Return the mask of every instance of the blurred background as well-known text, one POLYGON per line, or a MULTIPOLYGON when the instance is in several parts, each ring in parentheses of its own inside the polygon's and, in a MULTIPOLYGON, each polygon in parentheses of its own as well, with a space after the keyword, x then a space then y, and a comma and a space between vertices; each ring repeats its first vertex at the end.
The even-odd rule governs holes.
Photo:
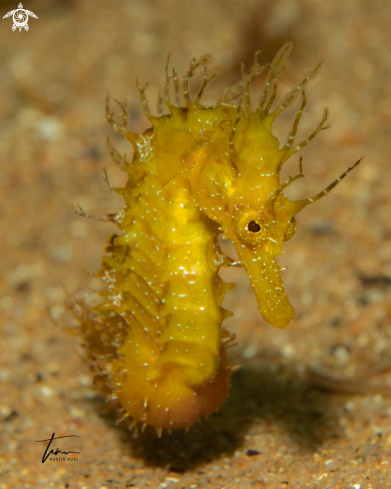
MULTIPOLYGON (((29 31, 12 31, 12 16, 0 22, 0 324, 0 414, 1 428, 0 487, 164 487, 287 487, 305 483, 310 487, 361 484, 360 488, 381 487, 388 481, 391 440, 390 368, 391 364, 391 179, 391 39, 389 25, 391 6, 386 0, 214 0, 134 0, 124 1, 26 0, 23 6, 39 17, 29 19, 29 31), (286 289, 298 316, 285 331, 275 330, 261 320, 244 270, 223 270, 222 276, 239 284, 226 296, 224 305, 235 313, 224 325, 237 335, 237 346, 231 350, 231 363, 243 365, 234 375, 232 395, 221 411, 184 434, 166 435, 157 442, 148 433, 134 441, 124 427, 115 428, 115 418, 93 386, 88 366, 83 362, 77 337, 68 331, 71 322, 64 299, 88 288, 98 290, 102 285, 91 274, 99 268, 106 238, 115 231, 114 225, 81 218, 73 212, 77 203, 87 212, 96 215, 120 211, 123 202, 105 183, 104 168, 113 186, 124 186, 125 178, 108 156, 105 137, 109 136, 119 151, 131 154, 131 146, 117 137, 104 119, 104 100, 107 93, 128 103, 130 114, 129 128, 136 133, 147 129, 134 78, 148 85, 147 96, 152 109, 163 86, 166 57, 171 52, 171 66, 184 73, 191 59, 209 51, 215 55, 210 70, 218 73, 205 94, 205 104, 217 101, 224 88, 239 81, 242 62, 248 71, 258 49, 260 64, 268 64, 286 41, 293 41, 292 68, 280 79, 279 96, 291 89, 323 58, 322 70, 306 91, 308 102, 298 137, 305 139, 319 123, 325 106, 330 109, 330 129, 321 133, 303 152, 305 177, 286 190, 291 200, 317 194, 363 155, 363 162, 328 196, 299 214, 296 237, 285 244, 285 255, 280 257, 286 289), (81 436, 80 462, 41 463, 42 447, 33 442, 57 433, 81 436), (325 379, 307 375, 308 367, 323 373, 332 391, 320 391, 325 379)), ((277 118, 273 131, 283 142, 295 115, 296 105, 277 118)), ((285 165, 283 180, 297 172, 298 156, 285 165)), ((16 1, 0 1, 1 16, 18 7, 16 1)), ((254 81, 254 97, 261 91, 266 74, 254 81)), ((194 94, 201 79, 191 81, 194 94)), ((229 243, 222 246, 232 255, 229 243)))

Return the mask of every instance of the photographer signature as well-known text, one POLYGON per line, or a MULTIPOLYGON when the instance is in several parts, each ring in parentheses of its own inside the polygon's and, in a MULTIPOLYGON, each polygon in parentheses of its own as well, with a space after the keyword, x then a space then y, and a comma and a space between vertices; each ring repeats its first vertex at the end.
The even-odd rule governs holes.
MULTIPOLYGON (((54 455, 56 456, 60 454, 67 455, 71 453, 74 454, 80 454, 80 452, 74 451, 61 451, 57 447, 55 451, 52 449, 48 451, 50 447, 53 440, 57 440, 62 438, 75 437, 80 438, 79 436, 75 435, 69 435, 57 437, 55 437, 55 433, 53 433, 50 439, 39 440, 35 442, 49 442, 46 448, 42 458, 42 463, 46 463, 45 462, 50 455, 54 455)), ((55 446, 54 444, 53 447, 55 446)))

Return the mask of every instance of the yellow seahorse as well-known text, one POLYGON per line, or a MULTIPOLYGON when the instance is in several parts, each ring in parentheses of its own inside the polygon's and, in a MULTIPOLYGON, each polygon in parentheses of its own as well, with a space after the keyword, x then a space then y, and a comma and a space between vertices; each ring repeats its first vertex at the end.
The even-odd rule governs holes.
POLYGON ((219 276, 219 267, 231 265, 232 260, 224 255, 217 242, 220 234, 234 243, 241 262, 248 272, 263 318, 274 327, 285 328, 296 315, 285 293, 275 257, 282 253, 282 244, 295 234, 295 215, 305 207, 323 197, 356 166, 358 162, 318 195, 298 201, 290 201, 282 191, 302 174, 301 161, 299 173, 282 184, 279 179, 281 167, 291 156, 309 143, 325 126, 328 111, 312 134, 304 142, 296 143, 295 137, 306 101, 304 87, 320 68, 320 64, 274 108, 278 77, 288 66, 292 43, 282 47, 271 64, 269 77, 257 108, 253 111, 250 105, 250 80, 264 69, 255 60, 252 68, 237 85, 227 90, 218 105, 202 106, 200 100, 209 79, 206 72, 209 55, 192 61, 183 82, 184 107, 180 106, 178 77, 174 69, 169 76, 167 61, 165 92, 159 103, 159 117, 150 115, 144 89, 139 87, 144 110, 152 125, 143 135, 127 131, 127 110, 121 103, 123 122, 117 125, 107 103, 107 118, 116 131, 124 135, 134 148, 133 162, 129 163, 109 144, 112 157, 129 176, 125 188, 114 189, 125 199, 125 208, 116 215, 107 217, 118 225, 123 234, 110 238, 99 275, 107 284, 107 291, 102 294, 103 302, 90 310, 85 308, 80 317, 82 333, 97 376, 126 413, 137 422, 153 425, 160 433, 163 428, 188 427, 200 418, 218 409, 228 395, 231 371, 225 350, 232 337, 222 327, 223 320, 230 314, 221 307, 223 295, 234 286, 224 283, 219 276), (272 132, 272 125, 276 117, 301 95, 301 103, 286 143, 281 147, 272 132), (201 65, 205 67, 203 85, 194 101, 189 97, 188 83, 195 70, 201 65), (171 81, 176 88, 176 103, 171 102, 169 92, 171 81), (231 100, 242 95, 245 102, 232 105, 231 100), (163 116, 163 100, 170 112, 163 116))

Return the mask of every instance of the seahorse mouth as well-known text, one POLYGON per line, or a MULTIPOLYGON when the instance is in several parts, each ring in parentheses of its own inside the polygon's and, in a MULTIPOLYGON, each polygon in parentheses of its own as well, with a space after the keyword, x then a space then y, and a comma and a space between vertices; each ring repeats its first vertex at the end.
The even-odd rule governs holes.
POLYGON ((254 246, 245 245, 244 248, 242 242, 235 243, 241 261, 244 265, 250 278, 251 284, 251 288, 253 288, 258 301, 259 309, 265 321, 266 321, 274 327, 281 328, 287 327, 290 321, 296 317, 294 309, 290 303, 284 289, 283 283, 280 274, 281 269, 276 261, 275 256, 282 253, 279 246, 266 245, 254 246))

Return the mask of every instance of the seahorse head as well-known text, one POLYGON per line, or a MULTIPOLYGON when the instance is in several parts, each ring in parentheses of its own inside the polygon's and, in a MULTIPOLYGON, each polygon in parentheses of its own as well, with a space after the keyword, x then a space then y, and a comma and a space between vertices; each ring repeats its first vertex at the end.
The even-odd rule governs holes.
POLYGON ((276 256, 283 253, 282 243, 294 235, 296 226, 294 216, 298 211, 297 204, 293 203, 283 194, 279 178, 279 174, 284 151, 279 149, 279 143, 270 130, 270 119, 255 113, 246 114, 242 111, 232 110, 231 126, 236 123, 234 135, 226 133, 227 123, 218 128, 195 149, 191 158, 194 162, 192 169, 192 181, 197 203, 205 214, 219 224, 225 238, 231 240, 235 245, 240 261, 247 270, 264 319, 274 326, 284 328, 296 314, 285 293, 276 256))
MULTIPOLYGON (((276 256, 283 253, 283 242, 292 238, 296 231, 295 215, 306 206, 324 196, 340 181, 341 177, 317 196, 298 201, 290 201, 282 191, 295 180, 302 176, 301 159, 299 173, 282 183, 279 176, 283 164, 292 155, 308 144, 324 127, 328 111, 312 134, 304 141, 297 145, 295 138, 301 115, 306 103, 304 86, 319 69, 320 64, 272 110, 275 101, 278 75, 287 68, 288 62, 287 58, 292 48, 292 44, 287 44, 279 52, 271 65, 270 75, 258 106, 255 111, 251 109, 249 93, 249 79, 261 70, 255 62, 251 73, 242 81, 246 102, 245 107, 223 103, 215 107, 207 108, 189 104, 187 118, 202 121, 203 127, 210 127, 210 131, 204 134, 195 148, 187 158, 194 195, 199 206, 205 214, 219 224, 225 238, 234 242, 241 263, 247 270, 264 319, 275 327, 284 328, 296 314, 285 293, 276 256), (272 132, 272 124, 277 116, 302 93, 302 101, 286 143, 282 147, 272 132)), ((235 86, 234 91, 238 92, 239 87, 235 86)))

